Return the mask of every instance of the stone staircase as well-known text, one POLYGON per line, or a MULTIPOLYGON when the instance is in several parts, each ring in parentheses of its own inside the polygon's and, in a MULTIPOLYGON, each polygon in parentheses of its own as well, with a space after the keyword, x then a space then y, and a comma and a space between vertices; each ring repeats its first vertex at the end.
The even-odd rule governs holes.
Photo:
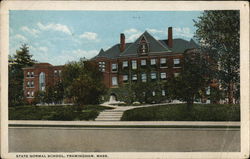
POLYGON ((121 118, 123 114, 123 112, 127 110, 129 108, 120 107, 113 109, 105 110, 99 113, 99 114, 95 120, 96 121, 120 121, 121 118))

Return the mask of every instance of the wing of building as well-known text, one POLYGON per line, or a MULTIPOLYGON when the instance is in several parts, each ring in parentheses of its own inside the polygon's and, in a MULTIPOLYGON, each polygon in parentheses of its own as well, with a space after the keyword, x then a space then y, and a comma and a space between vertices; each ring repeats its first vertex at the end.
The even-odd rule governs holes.
POLYGON ((63 67, 64 66, 54 66, 48 63, 36 63, 31 67, 29 67, 23 68, 24 76, 24 81, 23 85, 24 89, 24 95, 27 101, 27 102, 31 103, 34 99, 35 95, 36 92, 41 91, 45 91, 46 87, 46 86, 53 85, 61 79, 60 74, 61 76, 61 71, 63 67))
POLYGON ((94 61, 98 63, 100 71, 102 71, 104 75, 104 81, 105 85, 109 88, 115 88, 125 83, 129 83, 135 81, 140 81, 145 82, 148 80, 167 80, 168 77, 175 76, 181 71, 181 67, 183 56, 184 51, 192 49, 198 48, 198 46, 193 39, 189 41, 181 39, 173 39, 172 27, 168 27, 168 35, 167 39, 161 40, 157 40, 151 35, 146 31, 136 40, 132 43, 125 43, 126 39, 124 34, 120 34, 120 43, 113 46, 109 49, 105 51, 101 49, 98 55, 92 59, 94 61), (143 71, 150 67, 151 72, 143 71))

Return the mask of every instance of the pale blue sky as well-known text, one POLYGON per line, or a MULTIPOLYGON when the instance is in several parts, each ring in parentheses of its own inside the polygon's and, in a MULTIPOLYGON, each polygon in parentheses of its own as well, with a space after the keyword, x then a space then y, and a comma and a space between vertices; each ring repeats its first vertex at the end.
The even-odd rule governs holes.
POLYGON ((192 38, 195 31, 193 20, 197 19, 197 17, 201 15, 202 11, 150 11, 10 11, 10 54, 14 54, 17 49, 24 43, 27 43, 30 48, 30 53, 33 55, 34 59, 40 62, 48 62, 54 65, 59 65, 67 63, 68 61, 77 60, 81 57, 91 58, 98 54, 99 50, 103 47, 104 51, 119 42, 120 33, 125 33, 126 38, 126 42, 132 42, 146 30, 157 39, 167 39, 167 28, 171 26, 173 27, 173 34, 174 38, 182 38, 188 40, 192 38))

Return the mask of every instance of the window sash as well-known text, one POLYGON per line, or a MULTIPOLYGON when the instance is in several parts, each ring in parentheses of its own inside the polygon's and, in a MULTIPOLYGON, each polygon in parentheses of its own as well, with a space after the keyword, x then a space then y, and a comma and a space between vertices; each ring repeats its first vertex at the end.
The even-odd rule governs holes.
POLYGON ((137 61, 136 60, 132 60, 132 69, 137 69, 137 61))
POLYGON ((151 73, 151 79, 156 79, 156 72, 152 72, 154 73, 151 73))
POLYGON ((117 71, 117 64, 112 64, 112 71, 117 71))
POLYGON ((166 96, 166 94, 165 90, 162 90, 162 96, 166 96))
POLYGON ((161 64, 166 64, 166 58, 161 58, 160 61, 161 64))
POLYGON ((112 85, 114 86, 118 85, 117 78, 118 77, 112 77, 112 85))
POLYGON ((146 60, 141 60, 141 66, 145 66, 146 64, 146 60))
POLYGON ((174 59, 174 65, 176 65, 180 64, 180 59, 174 59))
POLYGON ((137 80, 137 75, 135 73, 132 77, 133 82, 134 81, 137 80))
POLYGON ((151 59, 150 62, 151 65, 156 65, 156 59, 151 59))
POLYGON ((161 75, 161 79, 166 79, 166 73, 164 72, 159 75, 161 75))
POLYGON ((128 75, 123 75, 123 81, 128 81, 128 75))
POLYGON ((143 73, 142 75, 141 73, 141 78, 142 82, 146 82, 147 81, 147 77, 145 73, 143 73))
POLYGON ((123 61, 123 68, 128 67, 128 61, 123 61))

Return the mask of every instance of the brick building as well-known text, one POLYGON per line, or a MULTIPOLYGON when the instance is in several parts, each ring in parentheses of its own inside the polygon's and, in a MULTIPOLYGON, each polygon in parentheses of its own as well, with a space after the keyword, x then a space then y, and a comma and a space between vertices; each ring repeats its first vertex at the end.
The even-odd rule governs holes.
POLYGON ((109 49, 105 51, 102 48, 99 53, 93 60, 99 65, 99 69, 103 72, 105 85, 109 88, 116 88, 125 83, 129 83, 134 81, 138 81, 145 82, 149 80, 166 80, 170 77, 177 76, 180 72, 182 68, 183 53, 187 50, 198 48, 198 46, 192 39, 188 41, 181 39, 173 39, 172 27, 168 27, 168 38, 163 40, 157 40, 151 35, 146 31, 134 42, 130 43, 125 43, 125 34, 120 34, 120 43, 113 46, 109 49), (144 68, 151 68, 149 73, 148 71, 143 72, 144 68))
POLYGON ((23 68, 24 74, 24 85, 23 83, 24 90, 24 95, 27 101, 30 103, 34 100, 34 96, 37 91, 44 91, 48 85, 53 85, 58 81, 60 80, 60 76, 63 66, 54 66, 48 63, 37 63, 30 67, 23 68))

